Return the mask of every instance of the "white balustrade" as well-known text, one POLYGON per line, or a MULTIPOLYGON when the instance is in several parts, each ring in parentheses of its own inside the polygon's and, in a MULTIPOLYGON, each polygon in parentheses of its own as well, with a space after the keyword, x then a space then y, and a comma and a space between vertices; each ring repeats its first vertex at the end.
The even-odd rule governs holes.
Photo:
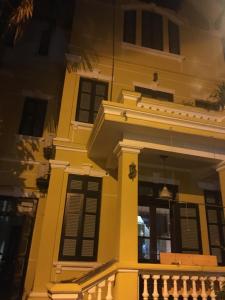
POLYGON ((216 300, 217 286, 221 289, 225 282, 225 277, 221 276, 218 277, 214 276, 196 276, 182 275, 182 276, 170 274, 164 274, 162 275, 146 273, 141 276, 143 283, 143 291, 140 291, 143 300, 148 300, 150 295, 152 295, 153 300, 158 300, 161 294, 164 300, 168 300, 171 295, 174 300, 178 300, 179 296, 182 296, 183 300, 188 300, 188 297, 191 296, 193 300, 197 300, 200 295, 202 300, 207 300, 208 295, 211 300, 216 300), (154 285, 151 291, 149 287, 153 284, 148 284, 150 280, 154 285), (163 286, 159 285, 159 279, 162 279, 163 286), (171 286, 171 281, 172 283, 172 289, 171 286))

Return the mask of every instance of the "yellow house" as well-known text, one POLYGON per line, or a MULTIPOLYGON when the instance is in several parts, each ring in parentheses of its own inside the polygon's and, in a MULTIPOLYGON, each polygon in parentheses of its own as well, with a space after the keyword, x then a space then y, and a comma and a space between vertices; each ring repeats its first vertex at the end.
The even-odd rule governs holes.
POLYGON ((69 52, 66 56, 68 61, 57 132, 54 142, 56 149, 55 159, 51 161, 51 175, 45 207, 38 216, 39 220, 34 227, 41 233, 33 235, 33 243, 39 248, 32 286, 28 300, 67 299, 145 299, 188 299, 188 297, 214 300, 225 279, 225 226, 224 217, 225 195, 225 115, 222 103, 215 93, 216 88, 222 88, 225 77, 224 51, 221 33, 215 25, 221 11, 220 2, 204 1, 138 1, 119 1, 81 0, 76 2, 76 8, 69 52))

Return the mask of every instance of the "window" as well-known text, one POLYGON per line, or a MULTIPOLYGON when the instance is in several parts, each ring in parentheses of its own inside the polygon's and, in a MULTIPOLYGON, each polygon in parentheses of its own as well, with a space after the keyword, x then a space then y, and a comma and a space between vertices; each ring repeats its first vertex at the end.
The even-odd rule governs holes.
POLYGON ((156 99, 161 100, 172 102, 173 102, 174 98, 174 95, 171 93, 161 91, 157 90, 154 90, 137 86, 135 86, 135 91, 141 93, 143 97, 148 97, 156 99))
POLYGON ((163 50, 163 21, 162 16, 159 15, 149 11, 143 11, 142 14, 142 46, 155 49, 162 50, 163 50))
POLYGON ((123 41, 129 43, 133 44, 137 44, 141 46, 162 51, 167 51, 174 54, 180 54, 180 31, 178 25, 167 18, 157 13, 150 11, 145 10, 139 11, 132 10, 128 10, 124 12, 124 22, 123 41), (141 25, 137 22, 137 18, 141 20, 141 25), (169 41, 165 43, 166 39, 169 41), (136 31, 138 36, 136 36, 136 31), (140 40, 140 42, 137 41, 140 40))
POLYGON ((124 42, 132 43, 135 44, 136 40, 136 11, 134 10, 128 10, 130 11, 125 11, 124 16, 124 34, 123 38, 124 42))
POLYGON ((37 137, 38 137, 42 136, 45 118, 47 107, 47 101, 42 99, 33 98, 27 97, 25 100, 22 115, 19 131, 19 134, 32 136, 37 137))
POLYGON ((98 110, 103 99, 107 100, 108 90, 108 83, 89 79, 83 78, 81 78, 80 81, 78 99, 76 115, 76 120, 81 122, 90 123, 94 123, 98 110))
MULTIPOLYGON (((159 192, 162 188, 162 184, 156 184, 144 182, 139 182, 139 195, 138 218, 138 256, 139 262, 159 262, 160 258, 160 252, 170 252, 193 253, 202 253, 201 244, 198 209, 197 205, 191 204, 186 205, 173 201, 163 200, 159 198, 159 192)), ((168 187, 172 191, 174 200, 177 191, 177 187, 173 186, 168 187)))
POLYGON ((62 232, 61 238, 59 258, 60 260, 95 261, 97 257, 98 236, 99 226, 100 204, 102 179, 88 176, 69 175, 66 198, 62 232))
POLYGON ((224 215, 221 197, 220 193, 216 191, 205 191, 205 199, 207 219, 208 229, 210 248, 211 254, 217 256, 218 263, 221 265, 225 265, 225 224, 224 215))

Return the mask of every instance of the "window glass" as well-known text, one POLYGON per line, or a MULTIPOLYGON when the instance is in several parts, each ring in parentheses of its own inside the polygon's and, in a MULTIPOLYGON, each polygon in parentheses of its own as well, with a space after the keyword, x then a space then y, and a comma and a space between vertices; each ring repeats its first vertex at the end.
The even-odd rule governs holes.
POLYGON ((124 18, 123 41, 128 43, 132 43, 135 44, 136 42, 136 11, 134 10, 129 10, 124 12, 124 18))
POLYGON ((179 33, 179 29, 178 25, 169 20, 168 21, 168 28, 169 46, 169 52, 176 54, 180 54, 180 46, 179 33))
POLYGON ((159 15, 155 13, 148 11, 143 11, 142 14, 142 46, 159 50, 163 50, 163 27, 162 16, 159 15))

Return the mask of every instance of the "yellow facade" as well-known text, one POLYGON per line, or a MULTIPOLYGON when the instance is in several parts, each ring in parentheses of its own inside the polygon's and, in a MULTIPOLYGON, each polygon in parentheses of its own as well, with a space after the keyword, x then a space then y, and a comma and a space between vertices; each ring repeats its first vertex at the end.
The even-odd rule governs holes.
MULTIPOLYGON (((77 1, 68 59, 68 67, 66 71, 57 132, 53 142, 56 148, 55 160, 51 160, 51 175, 47 198, 39 201, 26 281, 28 299, 38 300, 55 299, 75 299, 82 296, 86 299, 92 297, 121 300, 142 298, 147 299, 152 292, 154 300, 158 300, 160 289, 156 282, 161 278, 164 283, 163 297, 167 300, 170 293, 175 298, 181 295, 185 298, 188 291, 185 282, 200 282, 201 289, 196 292, 206 298, 205 276, 217 285, 224 280, 225 267, 217 264, 212 252, 205 194, 205 189, 213 192, 221 191, 222 198, 221 211, 225 204, 224 176, 225 144, 225 117, 224 110, 213 111, 196 106, 196 99, 215 101, 211 96, 218 83, 224 80, 225 73, 221 37, 217 31, 205 25, 201 12, 196 16, 185 0, 178 11, 139 1, 118 1, 114 7, 107 1, 77 1), (177 186, 178 191, 173 199, 165 199, 161 208, 163 212, 172 210, 170 205, 181 204, 184 210, 183 226, 191 226, 191 217, 187 216, 189 207, 195 207, 199 215, 199 232, 201 248, 199 263, 193 257, 198 253, 186 249, 180 257, 165 264, 148 259, 144 262, 139 257, 142 250, 138 248, 141 238, 137 222, 141 205, 140 182, 153 183, 155 187, 159 185, 177 186), (82 259, 82 255, 73 259, 65 258, 62 242, 63 232, 66 232, 64 214, 69 212, 68 208, 71 178, 97 178, 102 180, 101 188, 97 250, 95 259, 82 259), (102 83, 108 85, 107 96, 101 104, 94 122, 78 120, 89 110, 81 102, 81 81, 91 83, 92 88, 102 83), (145 17, 143 10, 161 17, 163 50, 143 46, 143 21, 145 17), (125 11, 135 11, 135 42, 124 42, 125 11), (171 53, 170 45, 169 20, 179 28, 180 53, 171 53), (156 97, 145 95, 134 87, 173 97, 173 101, 163 101, 156 97), (167 294, 166 283, 169 277, 173 282, 173 289, 169 285, 167 294), (146 288, 150 279, 153 283, 154 289, 146 288), (161 155, 166 155, 165 166, 162 165, 161 155), (33 264, 34 257, 37 257, 37 263, 33 264), (183 283, 181 290, 180 285, 181 278, 183 283), (144 283, 139 284, 141 277, 144 283)), ((216 249, 224 255, 224 250, 216 245, 216 249)), ((159 196, 155 198, 155 205, 162 200, 159 196)), ((183 235, 189 237, 189 227, 183 235)), ((175 232, 179 225, 174 222, 175 232)), ((192 296, 196 296, 192 285, 192 296)), ((67 241, 73 239, 68 234, 67 241)), ((172 243, 172 238, 163 238, 168 240, 172 243)), ((150 241, 151 237, 145 236, 150 241)))

